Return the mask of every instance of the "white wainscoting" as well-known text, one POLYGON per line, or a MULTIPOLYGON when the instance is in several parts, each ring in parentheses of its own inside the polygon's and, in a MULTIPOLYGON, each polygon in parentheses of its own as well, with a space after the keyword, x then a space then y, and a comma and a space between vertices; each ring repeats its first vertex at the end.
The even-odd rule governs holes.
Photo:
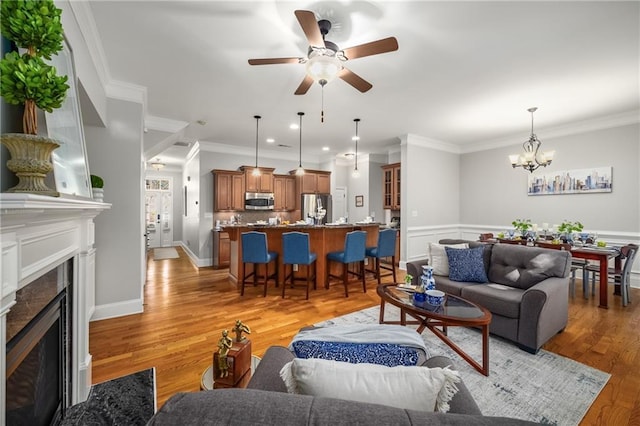
MULTIPOLYGON (((407 227, 407 237, 402 239, 403 243, 403 259, 400 264, 401 269, 406 270, 406 262, 424 259, 428 257, 428 242, 435 242, 447 238, 473 240, 477 240, 481 233, 491 232, 495 235, 506 230, 504 227, 485 225, 449 224, 451 225, 433 226, 407 227)), ((591 230, 598 233, 598 239, 616 245, 623 245, 631 243, 640 245, 640 233, 591 230)), ((640 254, 635 259, 631 274, 631 286, 635 288, 640 288, 640 254)))

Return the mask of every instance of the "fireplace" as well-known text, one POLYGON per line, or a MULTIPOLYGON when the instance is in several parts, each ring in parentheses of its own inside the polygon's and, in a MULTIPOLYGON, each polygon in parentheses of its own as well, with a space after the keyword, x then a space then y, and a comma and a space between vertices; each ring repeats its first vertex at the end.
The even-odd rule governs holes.
POLYGON ((71 373, 70 362, 71 334, 72 325, 70 315, 72 311, 71 298, 66 296, 73 293, 73 258, 65 262, 16 292, 16 303, 7 316, 6 375, 6 425, 57 425, 64 417, 65 411, 71 404, 71 373))
POLYGON ((95 217, 111 205, 83 199, 58 198, 29 194, 0 193, 0 347, 0 426, 19 424, 54 424, 64 417, 66 407, 86 401, 91 385, 91 372, 92 360, 89 350, 89 322, 95 309, 95 217))

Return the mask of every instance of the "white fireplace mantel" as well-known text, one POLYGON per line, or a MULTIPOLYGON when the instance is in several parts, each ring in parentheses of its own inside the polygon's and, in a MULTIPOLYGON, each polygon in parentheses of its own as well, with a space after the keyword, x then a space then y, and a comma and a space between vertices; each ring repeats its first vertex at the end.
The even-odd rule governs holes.
POLYGON ((73 295, 72 378, 72 391, 71 402, 75 404, 85 400, 91 385, 91 356, 89 352, 89 321, 95 308, 95 275, 94 218, 103 211, 109 209, 112 205, 83 199, 59 198, 29 194, 17 194, 1 193, 0 198, 0 245, 2 255, 0 265, 0 343, 3 349, 0 354, 0 405, 0 426, 4 426, 6 409, 5 393, 6 379, 6 315, 15 303, 16 291, 70 258, 75 258, 73 295))

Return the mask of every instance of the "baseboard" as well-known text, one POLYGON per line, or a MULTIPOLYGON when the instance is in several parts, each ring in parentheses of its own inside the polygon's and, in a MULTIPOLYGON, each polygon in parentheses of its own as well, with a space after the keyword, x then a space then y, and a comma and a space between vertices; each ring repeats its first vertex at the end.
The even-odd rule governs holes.
POLYGON ((191 251, 189 247, 180 242, 180 244, 179 244, 183 249, 191 261, 195 266, 199 268, 202 267, 209 267, 213 266, 213 264, 212 259, 202 259, 198 257, 191 251))
POLYGON ((92 356, 88 353, 86 357, 79 365, 78 374, 77 380, 75 382, 76 387, 75 391, 72 396, 72 404, 77 404, 83 402, 87 399, 92 383, 92 356))
POLYGON ((102 305, 97 305, 93 314, 90 321, 94 321, 124 316, 143 312, 143 304, 141 298, 132 300, 102 305))

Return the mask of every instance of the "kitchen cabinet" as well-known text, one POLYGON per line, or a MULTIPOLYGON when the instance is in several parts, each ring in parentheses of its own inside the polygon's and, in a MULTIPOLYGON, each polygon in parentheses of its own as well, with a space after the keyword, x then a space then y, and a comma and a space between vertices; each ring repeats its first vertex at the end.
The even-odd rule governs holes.
POLYGON ((245 178, 244 173, 237 171, 213 170, 214 180, 214 211, 240 211, 244 210, 245 178))
POLYGON ((213 238, 214 242, 213 251, 213 264, 214 268, 225 268, 229 267, 230 263, 231 249, 230 241, 230 237, 228 232, 217 231, 213 231, 213 238))
POLYGON ((252 174, 256 167, 243 166, 239 169, 245 174, 245 192, 274 193, 274 168, 257 167, 260 171, 260 173, 257 177, 252 174))
POLYGON ((274 211, 292 211, 296 209, 296 190, 295 179, 293 176, 285 175, 274 175, 274 211))
MULTIPOLYGON (((297 177, 298 181, 299 194, 308 193, 312 193, 331 194, 331 186, 330 182, 331 172, 311 170, 305 170, 305 174, 301 176, 297 177)), ((295 171, 292 171, 291 174, 295 174, 295 171)))
POLYGON ((401 204, 401 163, 395 163, 382 166, 383 172, 383 209, 400 210, 401 204))

